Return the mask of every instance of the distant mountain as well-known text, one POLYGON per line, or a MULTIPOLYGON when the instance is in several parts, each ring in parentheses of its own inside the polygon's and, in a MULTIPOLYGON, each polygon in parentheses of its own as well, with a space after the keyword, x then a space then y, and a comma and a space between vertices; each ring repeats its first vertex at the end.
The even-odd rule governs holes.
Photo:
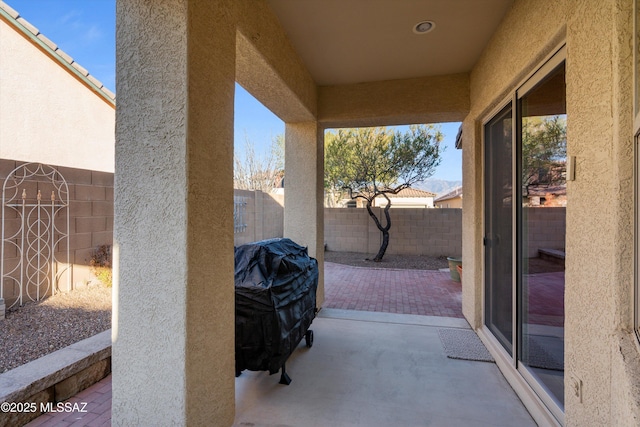
POLYGON ((424 181, 413 185, 413 187, 427 191, 433 192, 439 196, 445 194, 462 185, 462 181, 451 181, 439 179, 428 179, 424 181))

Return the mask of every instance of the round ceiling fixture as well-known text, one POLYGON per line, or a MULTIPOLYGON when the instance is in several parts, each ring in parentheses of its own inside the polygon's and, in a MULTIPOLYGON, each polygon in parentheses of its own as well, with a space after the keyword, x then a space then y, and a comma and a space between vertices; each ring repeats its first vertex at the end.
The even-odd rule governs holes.
POLYGON ((413 32, 416 34, 425 34, 431 31, 435 28, 435 23, 432 21, 424 21, 417 23, 413 28, 413 32))

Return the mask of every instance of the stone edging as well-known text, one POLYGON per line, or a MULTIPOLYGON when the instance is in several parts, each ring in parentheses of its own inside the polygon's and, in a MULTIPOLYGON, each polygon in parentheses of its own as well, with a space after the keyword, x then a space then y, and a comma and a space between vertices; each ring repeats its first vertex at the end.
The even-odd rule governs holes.
POLYGON ((0 412, 0 426, 11 425, 23 425, 40 414, 40 402, 58 402, 63 401, 83 390, 103 378, 111 372, 111 329, 103 332, 4 373, 0 375, 0 402, 35 402, 38 406, 38 411, 34 413, 6 413, 0 412))

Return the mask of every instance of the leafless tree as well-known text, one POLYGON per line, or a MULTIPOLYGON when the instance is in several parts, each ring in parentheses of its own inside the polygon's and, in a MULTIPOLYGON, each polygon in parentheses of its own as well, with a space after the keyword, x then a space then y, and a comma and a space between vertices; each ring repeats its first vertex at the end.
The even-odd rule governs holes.
POLYGON ((236 151, 234 157, 234 188, 246 190, 260 190, 264 192, 270 192, 280 184, 284 177, 284 139, 283 135, 279 135, 273 138, 270 145, 269 152, 261 156, 257 154, 253 143, 245 134, 244 143, 244 150, 241 152, 236 151))

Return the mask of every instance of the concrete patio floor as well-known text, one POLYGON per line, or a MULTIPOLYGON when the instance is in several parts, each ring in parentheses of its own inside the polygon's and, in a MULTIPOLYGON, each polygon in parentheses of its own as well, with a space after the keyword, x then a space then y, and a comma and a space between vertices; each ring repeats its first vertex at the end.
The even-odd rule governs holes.
MULTIPOLYGON (((310 350, 302 343, 287 362, 287 370, 293 382, 288 386, 278 384, 279 374, 244 371, 236 381, 236 426, 299 426, 303 427, 352 426, 382 427, 399 426, 532 426, 536 425, 494 363, 448 359, 444 352, 438 334, 439 328, 469 328, 464 319, 328 309, 323 309, 313 323, 315 342, 310 350)), ((110 421, 110 376, 71 399, 75 402, 87 402, 88 413, 62 414, 46 414, 33 421, 29 426, 108 426, 110 421)))
POLYGON ((279 425, 312 427, 339 426, 389 427, 394 426, 530 426, 536 425, 494 363, 447 359, 438 335, 438 329, 444 327, 469 328, 463 319, 323 309, 313 325, 315 344, 310 350, 302 346, 291 356, 286 368, 293 381, 289 386, 278 385, 278 376, 260 372, 243 373, 236 381, 236 426, 262 426, 279 425))

